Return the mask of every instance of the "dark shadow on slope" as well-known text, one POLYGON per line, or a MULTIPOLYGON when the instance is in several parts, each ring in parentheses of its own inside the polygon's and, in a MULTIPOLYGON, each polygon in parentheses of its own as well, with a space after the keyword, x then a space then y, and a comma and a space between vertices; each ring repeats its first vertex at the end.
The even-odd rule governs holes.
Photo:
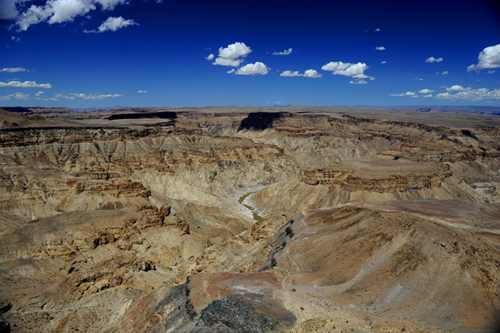
POLYGON ((120 114, 115 114, 111 115, 106 119, 110 120, 129 119, 157 118, 162 119, 176 119, 177 117, 177 113, 175 112, 171 112, 167 111, 165 112, 144 112, 120 114))
POLYGON ((245 130, 249 130, 260 131, 264 130, 268 128, 272 128, 274 121, 289 113, 285 112, 268 113, 266 112, 257 112, 248 114, 248 117, 242 120, 240 125, 237 131, 245 130))
POLYGON ((23 107, 3 107, 4 110, 15 113, 33 113, 30 109, 23 107))

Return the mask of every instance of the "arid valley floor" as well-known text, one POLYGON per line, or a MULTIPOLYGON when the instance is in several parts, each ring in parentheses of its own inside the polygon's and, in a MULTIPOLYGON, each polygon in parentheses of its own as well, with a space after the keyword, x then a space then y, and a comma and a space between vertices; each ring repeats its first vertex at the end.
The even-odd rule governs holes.
POLYGON ((498 332, 500 313, 500 116, 491 115, 393 110, 289 106, 276 108, 133 108, 76 113, 62 108, 20 108, 0 111, 0 316, 14 332, 449 332, 498 332))

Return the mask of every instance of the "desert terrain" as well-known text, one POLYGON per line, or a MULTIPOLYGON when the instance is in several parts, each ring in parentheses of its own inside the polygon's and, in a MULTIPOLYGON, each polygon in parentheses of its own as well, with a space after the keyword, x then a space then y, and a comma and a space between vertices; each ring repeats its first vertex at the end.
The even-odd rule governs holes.
POLYGON ((0 316, 6 332, 251 332, 498 332, 500 320, 500 116, 486 114, 329 107, 290 106, 270 108, 230 107, 183 108, 124 108, 102 111, 75 112, 64 108, 0 108, 0 316))

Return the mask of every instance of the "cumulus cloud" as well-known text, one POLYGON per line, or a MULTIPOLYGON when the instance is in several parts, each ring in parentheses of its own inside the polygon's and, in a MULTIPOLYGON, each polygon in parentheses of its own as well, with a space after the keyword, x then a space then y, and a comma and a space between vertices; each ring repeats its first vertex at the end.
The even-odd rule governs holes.
POLYGON ((303 76, 303 74, 300 74, 299 71, 293 71, 288 70, 284 71, 279 75, 285 77, 290 77, 303 76))
POLYGON ((304 71, 304 74, 300 74, 299 71, 292 71, 288 70, 284 71, 280 74, 280 76, 287 77, 294 77, 301 76, 311 78, 318 78, 322 77, 323 74, 319 74, 316 70, 312 69, 311 69, 304 71))
POLYGON ((232 44, 229 44, 226 48, 220 47, 219 49, 219 53, 218 57, 213 64, 216 65, 238 67, 243 60, 242 58, 247 56, 251 52, 251 48, 245 45, 245 43, 236 42, 232 44))
POLYGON ((487 47, 481 51, 478 57, 479 62, 475 65, 471 65, 467 67, 467 71, 473 71, 471 70, 478 71, 482 69, 487 69, 496 68, 500 67, 500 43, 498 45, 487 47))
POLYGON ((464 87, 460 85, 454 85, 450 87, 445 87, 446 91, 445 93, 440 93, 435 96, 435 98, 440 99, 461 100, 476 101, 494 99, 500 99, 500 88, 492 90, 485 88, 472 89, 471 87, 464 87))
POLYGON ((28 100, 30 95, 29 94, 19 93, 19 92, 14 94, 14 98, 20 100, 28 100))
POLYGON ((446 87, 447 92, 460 91, 466 90, 467 89, 460 85, 454 85, 450 87, 446 87))
POLYGON ((352 80, 348 83, 353 84, 367 84, 367 81, 363 80, 360 80, 356 81, 352 80))
POLYGON ((91 94, 75 93, 71 93, 67 95, 60 93, 55 95, 55 98, 60 99, 74 100, 76 98, 80 98, 86 100, 102 100, 108 98, 113 98, 120 97, 123 95, 115 94, 91 94))
POLYGON ((18 42, 21 42, 21 39, 19 37, 13 36, 12 35, 11 40, 18 42))
POLYGON ((375 48, 375 49, 381 51, 385 50, 387 49, 383 46, 378 46, 376 47, 375 48))
POLYGON ((433 95, 431 94, 427 94, 429 95, 425 95, 422 97, 427 98, 433 97, 433 95))
POLYGON ((386 61, 382 61, 381 64, 386 64, 388 62, 386 61))
MULTIPOLYGON (((11 10, 8 12, 11 19, 16 19, 15 25, 18 26, 18 31, 26 31, 31 25, 46 21, 50 24, 73 21, 75 17, 83 16, 100 6, 102 10, 113 10, 117 5, 129 3, 127 0, 48 0, 43 6, 32 5, 22 13, 17 12, 17 8, 15 13, 11 10)), ((13 2, 15 7, 16 0, 4 0, 9 7, 13 2)))
POLYGON ((40 91, 36 93, 35 92, 34 96, 38 97, 42 96, 40 95, 44 93, 43 91, 40 91))
POLYGON ((263 63, 261 62, 257 62, 253 64, 248 64, 238 69, 235 73, 235 74, 240 75, 251 75, 258 74, 265 75, 269 72, 269 68, 263 63))
POLYGON ((308 70, 306 70, 304 74, 304 77, 313 78, 318 78, 322 77, 323 74, 319 74, 316 70, 310 69, 308 70))
POLYGON ((440 74, 442 75, 448 75, 448 71, 445 71, 440 74))
POLYGON ((490 70, 492 71, 488 71, 487 74, 491 74, 495 73, 495 70, 490 70))
POLYGON ((84 15, 90 11, 97 9, 92 0, 48 0, 44 6, 39 6, 33 5, 20 15, 17 17, 16 24, 19 28, 18 31, 26 31, 31 25, 46 21, 50 24, 67 22, 68 21, 73 21, 74 17, 84 15))
POLYGON ((116 31, 119 29, 125 28, 125 27, 133 25, 137 25, 139 24, 132 20, 131 19, 127 20, 120 16, 121 17, 110 17, 99 26, 97 30, 84 30, 85 33, 101 33, 107 31, 116 31))
POLYGON ((27 81, 23 82, 19 81, 10 81, 6 83, 4 82, 0 82, 0 87, 6 87, 11 86, 9 87, 26 88, 32 88, 36 87, 41 88, 51 88, 51 84, 39 84, 34 81, 27 81))
POLYGON ((379 28, 375 29, 375 32, 380 32, 381 30, 382 29, 379 28))
POLYGON ((443 61, 443 58, 442 57, 438 58, 430 57, 426 59, 425 62, 433 63, 436 62, 438 63, 443 61))
POLYGON ((29 94, 19 93, 21 92, 16 92, 16 93, 4 96, 0 96, 0 100, 11 100, 12 98, 20 100, 28 100, 30 95, 29 94))
POLYGON ((73 97, 80 98, 86 100, 101 100, 107 98, 113 98, 120 97, 123 95, 115 94, 102 94, 98 95, 94 94, 86 94, 80 93, 78 94, 72 93, 68 95, 70 95, 75 96, 73 97))
POLYGON ((415 92, 407 91, 409 92, 397 94, 389 94, 390 96, 399 97, 403 97, 407 96, 414 97, 418 97, 415 92))
POLYGON ((332 71, 334 75, 342 75, 350 77, 361 74, 365 74, 363 72, 369 68, 365 63, 358 62, 357 64, 349 63, 344 63, 341 61, 337 62, 331 62, 321 67, 321 69, 327 71, 332 71))
POLYGON ((219 57, 220 58, 216 58, 215 62, 212 64, 216 65, 227 66, 238 67, 243 60, 241 59, 234 60, 221 58, 219 57))
POLYGON ((423 94, 429 94, 435 91, 436 90, 425 89, 420 90, 418 93, 423 94))
POLYGON ((206 59, 210 61, 214 58, 214 54, 211 54, 204 59, 206 59))
POLYGON ((126 4, 127 2, 127 0, 97 0, 96 2, 100 4, 101 4, 103 10, 112 10, 119 4, 126 4))
POLYGON ((147 91, 143 90, 138 90, 138 93, 147 93, 147 91))
POLYGON ((24 68, 17 67, 15 68, 6 68, 0 69, 0 72, 8 72, 12 73, 17 72, 29 72, 29 70, 24 68))
POLYGON ((293 49, 291 48, 287 49, 289 50, 285 50, 282 52, 273 52, 272 55, 288 55, 292 53, 293 49))
POLYGON ((76 97, 72 96, 65 95, 61 93, 60 94, 56 94, 55 97, 55 98, 59 99, 60 98, 70 100, 74 100, 75 98, 76 97))
POLYGON ((233 73, 237 70, 234 68, 228 71, 226 72, 229 74, 233 73))

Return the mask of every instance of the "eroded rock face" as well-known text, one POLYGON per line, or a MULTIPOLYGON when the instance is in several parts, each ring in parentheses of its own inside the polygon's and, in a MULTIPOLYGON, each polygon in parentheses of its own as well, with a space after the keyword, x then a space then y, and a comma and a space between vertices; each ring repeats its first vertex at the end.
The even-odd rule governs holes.
POLYGON ((29 116, 0 112, 3 129, 0 134, 0 315, 17 331, 27 332, 227 332, 402 331, 410 332, 488 327, 498 309, 499 271, 498 207, 488 203, 470 186, 475 182, 500 181, 500 133, 497 128, 458 129, 412 123, 323 114, 228 112, 190 112, 183 110, 117 110, 101 119, 103 114, 74 115, 62 109, 38 114, 34 108, 29 116), (241 214, 237 200, 242 194, 257 191, 247 199, 264 217, 257 222, 241 214))
POLYGON ((419 189, 426 188, 431 189, 440 186, 444 179, 452 175, 449 165, 445 164, 437 164, 430 162, 416 162, 397 160, 389 160, 374 157, 370 158, 363 158, 334 163, 327 168, 321 169, 308 169, 304 171, 300 180, 309 185, 315 185, 319 184, 340 186, 341 189, 349 191, 368 191, 381 193, 396 192, 402 192, 412 189, 419 189))

